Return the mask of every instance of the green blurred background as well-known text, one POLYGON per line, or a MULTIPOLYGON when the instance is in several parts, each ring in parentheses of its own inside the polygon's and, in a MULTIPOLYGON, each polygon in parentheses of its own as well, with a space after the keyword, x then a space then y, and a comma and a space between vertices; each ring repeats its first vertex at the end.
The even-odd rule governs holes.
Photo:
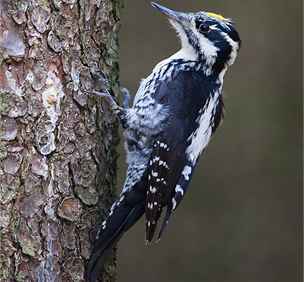
MULTIPOLYGON (((161 1, 160 3, 174 9, 185 11, 205 10, 220 13, 235 20, 243 42, 242 48, 236 63, 229 69, 224 83, 226 113, 224 123, 216 134, 203 157, 191 183, 189 192, 172 219, 168 229, 160 243, 148 247, 144 246, 144 222, 139 222, 119 243, 119 282, 174 282, 300 282, 301 249, 300 242, 301 235, 302 141, 302 42, 301 1, 278 1, 274 0, 234 1, 185 1, 161 1)), ((150 6, 149 1, 125 1, 125 7, 122 12, 122 26, 120 34, 121 58, 121 83, 135 93, 141 78, 146 77, 156 63, 180 48, 174 32, 165 18, 150 6)), ((123 154, 119 162, 119 190, 123 182, 125 166, 123 154)))

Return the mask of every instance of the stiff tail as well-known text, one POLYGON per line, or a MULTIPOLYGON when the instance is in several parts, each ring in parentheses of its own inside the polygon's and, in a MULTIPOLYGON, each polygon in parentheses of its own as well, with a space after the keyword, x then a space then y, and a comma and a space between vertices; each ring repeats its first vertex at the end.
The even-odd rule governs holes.
POLYGON ((107 219, 103 223, 100 231, 94 243, 91 255, 89 261, 87 265, 86 274, 86 282, 92 282, 101 281, 101 276, 103 271, 105 259, 106 259, 110 252, 112 247, 130 227, 134 225, 137 221, 143 214, 145 210, 145 206, 144 203, 139 203, 133 207, 129 205, 123 201, 117 201, 113 206, 107 219))

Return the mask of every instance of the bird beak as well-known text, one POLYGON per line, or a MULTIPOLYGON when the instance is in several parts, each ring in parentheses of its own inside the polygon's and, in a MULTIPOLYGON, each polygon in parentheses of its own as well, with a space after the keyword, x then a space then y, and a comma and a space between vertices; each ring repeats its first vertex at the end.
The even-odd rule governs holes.
POLYGON ((162 13, 169 17, 171 19, 182 24, 188 23, 190 21, 189 17, 186 13, 174 11, 174 10, 169 9, 154 2, 151 2, 152 7, 156 8, 158 10, 162 13))

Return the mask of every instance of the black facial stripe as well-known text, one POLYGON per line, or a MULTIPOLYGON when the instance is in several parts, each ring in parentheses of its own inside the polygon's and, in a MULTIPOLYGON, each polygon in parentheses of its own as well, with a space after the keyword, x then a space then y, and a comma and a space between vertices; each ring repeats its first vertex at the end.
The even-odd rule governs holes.
POLYGON ((194 49, 195 51, 198 55, 200 59, 202 58, 202 54, 201 52, 199 43, 196 37, 191 30, 187 29, 183 27, 182 27, 185 33, 189 43, 194 49))

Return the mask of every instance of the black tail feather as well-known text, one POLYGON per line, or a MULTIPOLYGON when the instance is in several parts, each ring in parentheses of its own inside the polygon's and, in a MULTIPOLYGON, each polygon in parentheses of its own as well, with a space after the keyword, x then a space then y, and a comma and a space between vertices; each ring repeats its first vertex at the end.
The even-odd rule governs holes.
POLYGON ((144 203, 139 203, 134 207, 133 207, 123 202, 118 205, 114 208, 112 215, 107 218, 105 228, 101 229, 100 233, 93 246, 92 251, 86 270, 86 282, 95 282, 99 280, 102 275, 104 268, 105 259, 107 258, 111 251, 111 247, 118 242, 121 237, 130 227, 134 225, 139 218, 143 215, 145 208, 144 203))
POLYGON ((167 207, 166 213, 165 215, 161 226, 160 229, 157 239, 158 242, 161 238, 163 233, 167 226, 172 213, 172 206, 170 203, 167 207))

